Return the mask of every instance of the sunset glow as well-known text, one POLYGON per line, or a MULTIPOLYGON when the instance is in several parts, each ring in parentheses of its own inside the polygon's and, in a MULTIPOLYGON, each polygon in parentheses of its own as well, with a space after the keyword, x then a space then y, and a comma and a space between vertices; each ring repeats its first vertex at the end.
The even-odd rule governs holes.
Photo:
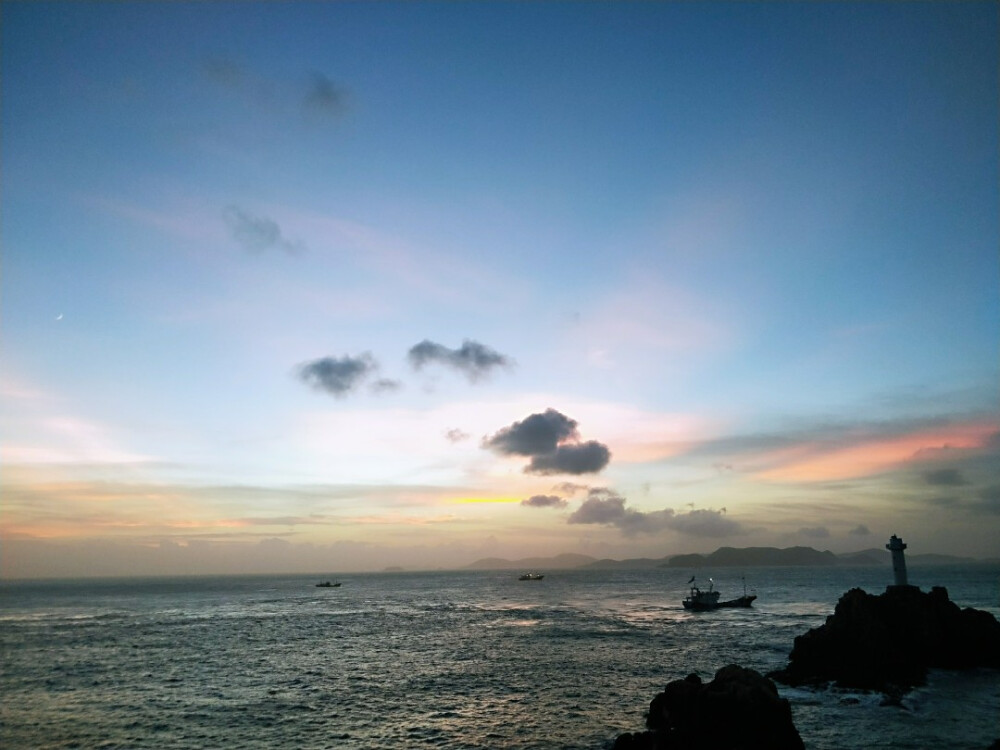
POLYGON ((732 546, 817 545, 842 553, 881 545, 890 532, 904 535, 927 552, 1000 557, 1000 179, 1000 36, 996 6, 985 3, 814 4, 810 3, 299 3, 8 3, 3 6, 0 122, 3 357, 0 378, 0 577, 232 571, 243 564, 283 571, 462 568, 480 558, 584 553, 604 558, 652 557, 732 546))
POLYGON ((913 463, 940 460, 943 453, 947 459, 961 460, 961 453, 986 447, 988 440, 1000 430, 1000 424, 981 424, 955 425, 948 428, 883 439, 865 440, 855 445, 829 450, 819 446, 802 446, 777 467, 758 473, 757 478, 772 481, 820 482, 868 476, 913 463))

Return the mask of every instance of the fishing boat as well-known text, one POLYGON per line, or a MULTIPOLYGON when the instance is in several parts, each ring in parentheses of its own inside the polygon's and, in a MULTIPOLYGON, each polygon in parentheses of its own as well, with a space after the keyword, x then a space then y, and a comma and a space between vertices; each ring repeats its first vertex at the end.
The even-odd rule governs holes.
POLYGON ((743 595, 735 599, 719 601, 721 592, 714 590, 714 580, 709 577, 709 587, 707 591, 703 591, 696 585, 694 575, 688 582, 690 587, 689 594, 682 602, 685 609, 700 611, 712 610, 720 608, 731 607, 749 608, 757 597, 746 593, 746 586, 744 578, 744 591, 743 595))
POLYGON ((519 577, 519 580, 524 581, 530 581, 541 580, 544 578, 544 574, 531 573, 525 573, 519 577))
POLYGON ((315 583, 316 587, 327 588, 336 587, 340 587, 342 583, 338 582, 325 581, 316 584, 315 583))

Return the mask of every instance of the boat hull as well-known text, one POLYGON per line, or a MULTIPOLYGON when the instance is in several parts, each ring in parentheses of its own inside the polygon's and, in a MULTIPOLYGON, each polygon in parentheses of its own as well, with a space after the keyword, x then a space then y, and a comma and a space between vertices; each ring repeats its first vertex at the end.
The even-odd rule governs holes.
POLYGON ((696 611, 706 611, 721 608, 747 608, 752 606, 752 602, 757 598, 754 594, 731 600, 712 602, 702 602, 685 599, 682 603, 685 609, 696 611))

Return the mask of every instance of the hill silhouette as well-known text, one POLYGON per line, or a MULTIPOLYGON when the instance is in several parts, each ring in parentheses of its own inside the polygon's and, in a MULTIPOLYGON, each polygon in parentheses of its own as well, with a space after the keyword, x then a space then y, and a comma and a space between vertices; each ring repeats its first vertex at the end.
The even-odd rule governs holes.
MULTIPOLYGON (((620 569, 646 569, 662 567, 718 567, 872 565, 890 565, 890 553, 884 549, 873 548, 851 553, 835 554, 830 551, 819 551, 811 547, 797 546, 786 548, 764 547, 733 548, 721 547, 709 554, 696 553, 667 556, 661 558, 597 559, 583 554, 565 553, 550 557, 533 557, 514 560, 497 557, 484 558, 465 566, 465 570, 558 570, 581 569, 605 570, 620 569)), ((907 563, 914 566, 959 564, 978 562, 972 558, 927 553, 906 556, 907 563)))

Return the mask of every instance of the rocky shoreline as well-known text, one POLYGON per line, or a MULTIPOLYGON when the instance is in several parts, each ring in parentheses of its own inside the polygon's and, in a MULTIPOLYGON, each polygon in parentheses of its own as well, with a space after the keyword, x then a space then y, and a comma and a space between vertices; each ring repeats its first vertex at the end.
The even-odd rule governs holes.
POLYGON ((646 721, 647 732, 621 734, 614 743, 613 750, 722 750, 728 748, 767 748, 771 750, 804 750, 804 744, 792 721, 790 703, 779 696, 774 682, 757 672, 734 664, 721 668, 710 683, 704 684, 696 674, 671 682, 651 702, 646 721))
POLYGON ((856 587, 843 595, 825 624, 795 638, 787 667, 770 674, 773 679, 788 685, 821 685, 832 682, 838 687, 876 690, 891 695, 899 695, 925 682, 928 668, 963 669, 978 667, 1000 668, 1000 624, 992 614, 971 608, 961 609, 950 600, 945 587, 934 587, 927 593, 914 586, 889 586, 884 594, 874 596, 856 587))
MULTIPOLYGON (((789 702, 780 697, 774 681, 795 686, 820 687, 832 684, 838 687, 879 691, 886 695, 883 704, 897 704, 904 693, 925 682, 928 668, 963 669, 982 667, 1000 669, 1000 623, 990 612, 960 607, 950 601, 946 588, 936 586, 926 593, 913 586, 889 586, 884 594, 874 596, 857 587, 843 594, 826 623, 795 638, 787 666, 766 676, 734 664, 719 669, 712 681, 704 685, 696 673, 670 683, 652 700, 646 720, 646 731, 618 735, 613 750, 733 750, 759 748, 796 750, 805 747, 792 720, 789 702)), ((1000 749, 1000 738, 991 747, 1000 749)))

